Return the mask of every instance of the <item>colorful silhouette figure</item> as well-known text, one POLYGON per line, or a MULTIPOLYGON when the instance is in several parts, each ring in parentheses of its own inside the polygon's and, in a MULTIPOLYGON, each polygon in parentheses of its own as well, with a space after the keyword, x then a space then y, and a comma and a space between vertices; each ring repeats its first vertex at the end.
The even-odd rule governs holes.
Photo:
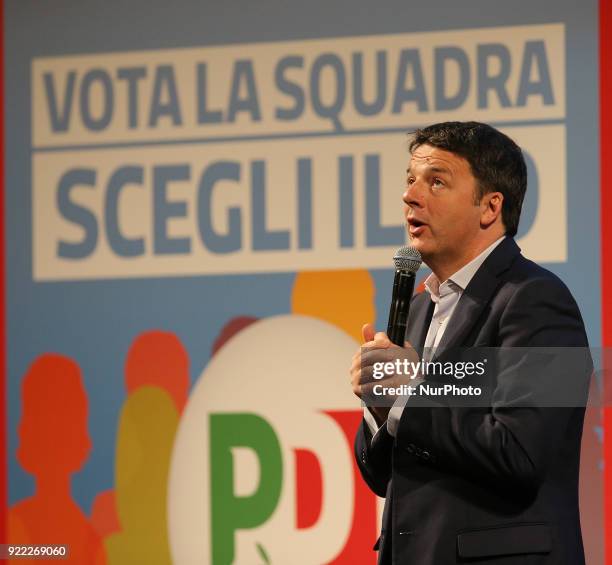
POLYGON ((136 337, 128 352, 125 364, 125 381, 128 394, 143 386, 148 385, 156 386, 166 391, 172 398, 179 413, 183 411, 188 396, 189 384, 189 360, 188 353, 179 339, 174 333, 157 330, 151 330, 143 333, 136 337))
POLYGON ((250 316, 239 316, 231 319, 224 325, 213 343, 212 350, 212 356, 214 356, 219 350, 222 347, 235 335, 258 320, 258 318, 250 316))
POLYGON ((361 342, 361 328, 365 322, 374 322, 375 316, 375 286, 371 276, 367 270, 307 271, 298 273, 295 279, 292 292, 291 303, 292 313, 312 316, 328 322, 345 331, 357 341, 361 342))
MULTIPOLYGON (((129 348, 124 367, 125 371, 125 381, 128 394, 144 386, 151 385, 166 391, 171 397, 178 412, 182 411, 187 399, 189 384, 189 360, 187 352, 177 336, 170 332, 151 330, 143 333, 136 337, 129 348)), ((118 514, 115 489, 110 489, 97 494, 92 506, 91 521, 103 539, 122 530, 118 514)), ((117 457, 122 456, 116 452, 117 457)))
POLYGON ((80 368, 72 359, 56 354, 43 354, 32 363, 21 384, 22 414, 18 429, 19 445, 16 456, 23 469, 35 477, 35 490, 34 495, 15 504, 9 511, 8 540, 13 544, 64 544, 69 546, 69 557, 61 562, 79 565, 102 565, 107 562, 102 540, 72 497, 70 487, 71 475, 80 469, 87 458, 91 447, 91 442, 87 429, 88 403, 82 380, 80 368))
POLYGON ((115 462, 115 490, 102 492, 94 503, 96 522, 99 531, 104 531, 109 564, 128 565, 139 563, 150 565, 171 563, 167 531, 167 483, 172 448, 181 413, 186 403, 189 385, 189 358, 184 346, 174 333, 152 330, 137 336, 127 354, 125 365, 125 379, 128 395, 121 413, 118 429, 115 462))
POLYGON ((119 565, 145 564, 150 565, 169 565, 171 561, 167 532, 167 483, 173 443, 180 416, 169 394, 159 387, 145 386, 131 393, 123 406, 117 437, 115 472, 115 495, 121 531, 111 535, 105 539, 109 563, 119 565))
POLYGON ((114 489, 108 489, 97 494, 92 504, 90 520, 98 534, 103 539, 121 530, 116 507, 115 493, 114 489))

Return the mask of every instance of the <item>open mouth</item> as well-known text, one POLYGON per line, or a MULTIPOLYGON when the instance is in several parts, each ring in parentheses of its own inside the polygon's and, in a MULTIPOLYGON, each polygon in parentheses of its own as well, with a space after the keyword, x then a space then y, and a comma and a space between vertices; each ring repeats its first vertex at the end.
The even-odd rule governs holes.
POLYGON ((417 236, 424 231, 426 224, 423 222, 414 218, 410 218, 408 221, 409 227, 409 231, 410 235, 414 235, 417 236))

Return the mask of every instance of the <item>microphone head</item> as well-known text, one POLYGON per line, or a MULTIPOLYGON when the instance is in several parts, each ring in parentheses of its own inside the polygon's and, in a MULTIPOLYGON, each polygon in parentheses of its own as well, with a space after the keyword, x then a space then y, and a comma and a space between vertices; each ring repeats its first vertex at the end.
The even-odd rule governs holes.
POLYGON ((422 258, 418 250, 410 246, 406 246, 398 249, 393 258, 396 269, 407 271, 414 273, 420 268, 422 262, 422 258))

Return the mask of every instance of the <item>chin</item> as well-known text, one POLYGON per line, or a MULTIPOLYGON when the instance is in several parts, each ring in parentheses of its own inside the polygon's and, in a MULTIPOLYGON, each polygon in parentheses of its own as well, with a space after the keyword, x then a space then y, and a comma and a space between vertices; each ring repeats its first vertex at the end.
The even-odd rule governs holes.
POLYGON ((421 254, 422 255, 427 252, 428 247, 427 242, 426 242, 421 239, 417 237, 410 237, 409 235, 409 245, 420 252, 421 254))
POLYGON ((409 238, 409 245, 418 251, 420 254, 424 263, 429 266, 428 260, 435 254, 435 246, 428 242, 418 238, 409 238))

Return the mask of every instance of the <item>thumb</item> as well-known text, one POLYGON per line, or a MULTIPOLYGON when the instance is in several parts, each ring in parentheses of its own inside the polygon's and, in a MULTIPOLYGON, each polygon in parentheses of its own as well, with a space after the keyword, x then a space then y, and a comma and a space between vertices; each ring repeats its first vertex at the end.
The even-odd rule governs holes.
POLYGON ((373 324, 369 323, 366 324, 362 326, 362 334, 364 343, 368 342, 373 341, 375 334, 375 330, 373 324))

